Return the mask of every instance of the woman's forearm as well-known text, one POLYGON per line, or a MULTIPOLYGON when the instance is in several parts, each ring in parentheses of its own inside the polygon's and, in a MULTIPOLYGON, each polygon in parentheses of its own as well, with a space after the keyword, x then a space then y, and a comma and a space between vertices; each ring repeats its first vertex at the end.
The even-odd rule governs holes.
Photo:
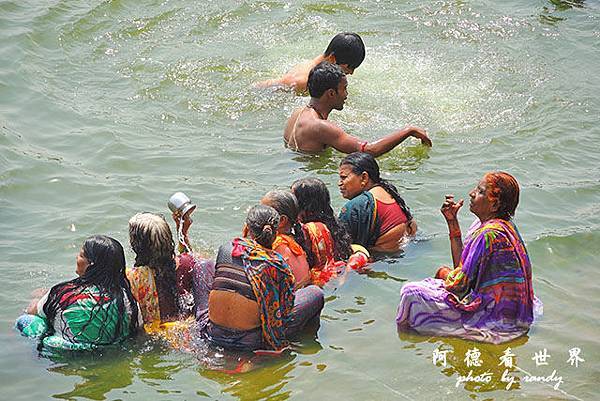
POLYGON ((447 220, 448 227, 449 231, 449 235, 453 265, 455 268, 459 265, 463 248, 462 239, 462 235, 459 223, 457 219, 453 220, 447 220))

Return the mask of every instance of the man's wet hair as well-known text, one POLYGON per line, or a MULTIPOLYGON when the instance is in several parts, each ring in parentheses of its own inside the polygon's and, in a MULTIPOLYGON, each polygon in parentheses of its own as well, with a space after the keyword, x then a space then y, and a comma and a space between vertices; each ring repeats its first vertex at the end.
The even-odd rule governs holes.
POLYGON ((360 36, 356 33, 344 32, 336 35, 330 42, 324 53, 324 56, 335 55, 337 65, 347 64, 349 68, 355 69, 362 63, 365 57, 365 46, 360 36))
POLYGON ((323 61, 312 68, 309 74, 307 84, 310 96, 314 98, 319 98, 329 89, 333 89, 337 91, 338 86, 340 82, 345 75, 344 73, 338 65, 323 61))

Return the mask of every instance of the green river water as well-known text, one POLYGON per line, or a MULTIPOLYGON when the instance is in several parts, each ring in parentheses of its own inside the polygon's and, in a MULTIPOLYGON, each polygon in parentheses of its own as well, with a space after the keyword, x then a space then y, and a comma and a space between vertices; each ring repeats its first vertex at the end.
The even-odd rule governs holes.
MULTIPOLYGON (((539 400, 600 400, 600 285, 598 281, 600 245, 600 4, 597 0, 419 1, 362 0, 352 1, 130 1, 0 0, 0 398, 7 400, 77 399, 84 400, 299 399, 406 400, 539 400), (27 304, 31 290, 74 277, 75 256, 84 238, 94 233, 110 234, 127 245, 127 220, 138 211, 166 212, 166 201, 171 193, 182 189, 199 205, 191 231, 193 246, 212 256, 221 243, 239 233, 246 211, 269 189, 288 187, 294 179, 316 175, 329 185, 336 210, 344 203, 337 189, 337 167, 342 155, 334 151, 317 156, 300 155, 283 148, 282 128, 291 111, 308 100, 283 91, 253 89, 254 82, 280 75, 296 63, 322 52, 333 35, 342 31, 357 31, 367 44, 367 59, 349 79, 349 98, 343 111, 332 113, 331 119, 352 133, 371 140, 409 123, 427 128, 435 146, 428 150, 410 140, 379 160, 384 175, 398 186, 418 220, 420 232, 401 257, 376 262, 370 275, 349 274, 344 282, 326 288, 327 301, 316 340, 308 337, 284 357, 259 359, 250 373, 229 374, 209 368, 232 356, 213 351, 181 352, 142 338, 119 349, 91 355, 58 359, 39 358, 34 343, 14 331, 13 322, 27 304), (523 187, 516 219, 533 261, 534 291, 544 303, 544 315, 523 339, 499 346, 397 333, 394 320, 402 283, 427 277, 450 258, 447 230, 439 209, 445 192, 464 197, 487 170, 509 170, 523 187), (499 360, 508 345, 516 356, 516 383, 507 391, 499 360), (463 357, 473 346, 481 351, 482 367, 467 367, 463 357), (472 369, 474 375, 489 372, 488 383, 456 383, 472 369), (549 377, 555 369, 563 383, 527 382, 528 375, 549 377), (570 349, 578 347, 584 360, 576 367, 567 362, 570 349), (447 365, 433 364, 433 351, 449 350, 447 365), (533 354, 545 348, 551 357, 538 367, 533 354)), ((463 228, 474 219, 465 206, 461 214, 463 228)))

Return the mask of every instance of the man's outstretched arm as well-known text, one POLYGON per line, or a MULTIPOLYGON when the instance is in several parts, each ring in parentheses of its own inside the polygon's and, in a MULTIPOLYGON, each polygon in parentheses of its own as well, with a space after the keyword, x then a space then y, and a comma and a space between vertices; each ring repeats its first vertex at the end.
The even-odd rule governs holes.
POLYGON ((319 134, 319 140, 326 144, 331 146, 341 152, 350 153, 360 151, 365 152, 377 157, 388 152, 409 137, 414 137, 421 140, 422 144, 432 147, 432 143, 424 130, 420 128, 410 126, 387 135, 373 142, 363 141, 355 137, 348 134, 339 127, 329 122, 323 122, 319 134))
POLYGON ((368 142, 364 149, 364 152, 369 153, 375 157, 379 156, 388 152, 409 137, 414 137, 420 140, 422 144, 430 147, 432 146, 432 142, 423 129, 417 127, 409 126, 383 137, 373 142, 368 142))

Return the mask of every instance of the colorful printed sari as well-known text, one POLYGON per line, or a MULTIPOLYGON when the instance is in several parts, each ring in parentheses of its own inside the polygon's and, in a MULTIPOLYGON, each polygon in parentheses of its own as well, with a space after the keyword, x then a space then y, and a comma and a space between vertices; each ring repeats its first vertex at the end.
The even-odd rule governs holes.
MULTIPOLYGON (((126 314, 120 315, 116 300, 101 295, 99 289, 94 286, 89 286, 83 289, 71 285, 59 301, 59 307, 52 322, 51 334, 43 339, 43 345, 53 349, 82 350, 92 349, 96 347, 120 342, 128 337, 130 333, 131 306, 127 301, 127 297, 124 295, 126 314), (105 303, 99 306, 101 300, 105 303)), ((48 300, 48 293, 38 302, 38 317, 45 319, 44 306, 48 300)))
POLYGON ((284 244, 295 256, 305 255, 303 248, 299 245, 291 235, 283 234, 277 234, 277 235, 272 245, 272 248, 275 249, 284 244))
POLYGON ((459 337, 486 342, 499 343, 511 340, 526 333, 534 319, 534 312, 541 311, 541 303, 533 293, 530 261, 522 239, 513 222, 496 219, 482 223, 475 223, 467 234, 459 266, 448 275, 446 281, 430 278, 414 283, 408 283, 402 288, 400 304, 398 310, 397 323, 400 328, 411 328, 422 334, 459 337))
POLYGON ((294 301, 293 287, 294 283, 293 275, 287 264, 281 255, 274 251, 263 247, 254 240, 243 238, 235 238, 232 243, 232 256, 241 258, 254 294, 258 302, 260 314, 262 332, 264 341, 275 350, 279 350, 289 345, 284 332, 290 322, 294 301))
POLYGON ((158 293, 153 272, 151 268, 147 266, 138 266, 126 269, 126 276, 130 283, 132 294, 139 304, 145 326, 160 325, 161 320, 158 293))
MULTIPOLYGON (((172 347, 180 349, 186 348, 185 344, 189 342, 188 335, 189 327, 195 320, 193 316, 178 320, 162 322, 159 303, 159 297, 154 274, 152 268, 145 266, 136 266, 131 268, 126 268, 126 275, 131 285, 131 292, 139 304, 144 324, 144 329, 147 334, 153 335, 161 338, 169 343, 172 347)), ((186 291, 180 287, 184 281, 178 271, 177 279, 178 291, 180 296, 184 297, 186 291)))
POLYGON ((310 222, 302 225, 303 230, 306 237, 310 242, 312 252, 315 257, 315 261, 314 265, 310 266, 312 271, 314 269, 319 270, 323 269, 328 264, 335 262, 334 251, 334 243, 333 238, 328 228, 324 223, 318 222, 310 222))
POLYGON ((353 243, 361 245, 366 248, 370 248, 374 246, 380 235, 380 223, 377 217, 377 203, 373 195, 368 191, 364 191, 346 203, 340 211, 339 218, 346 226, 351 236, 353 243))
POLYGON ((306 238, 310 241, 312 253, 315 257, 315 263, 310 268, 312 283, 322 287, 330 280, 337 276, 338 271, 346 264, 342 261, 336 261, 334 254, 334 243, 333 238, 328 228, 324 223, 318 222, 309 222, 302 225, 306 238))

